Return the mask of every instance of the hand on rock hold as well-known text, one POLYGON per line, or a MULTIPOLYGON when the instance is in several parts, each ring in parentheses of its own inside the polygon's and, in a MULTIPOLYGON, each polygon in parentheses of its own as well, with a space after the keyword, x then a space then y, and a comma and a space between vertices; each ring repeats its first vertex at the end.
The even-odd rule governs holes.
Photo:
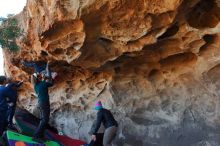
POLYGON ((25 62, 24 60, 21 60, 21 61, 22 66, 25 62))
POLYGON ((91 138, 93 141, 96 141, 96 135, 92 135, 91 138))

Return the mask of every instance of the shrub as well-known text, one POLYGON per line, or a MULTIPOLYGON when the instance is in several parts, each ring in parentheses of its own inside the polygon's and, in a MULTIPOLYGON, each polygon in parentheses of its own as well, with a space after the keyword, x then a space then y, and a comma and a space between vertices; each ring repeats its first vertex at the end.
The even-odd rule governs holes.
POLYGON ((1 21, 0 26, 0 44, 2 48, 10 49, 8 50, 11 51, 18 51, 19 49, 19 48, 16 43, 16 38, 17 38, 22 35, 22 31, 18 25, 18 23, 16 19, 14 18, 1 18, 0 21, 1 21))

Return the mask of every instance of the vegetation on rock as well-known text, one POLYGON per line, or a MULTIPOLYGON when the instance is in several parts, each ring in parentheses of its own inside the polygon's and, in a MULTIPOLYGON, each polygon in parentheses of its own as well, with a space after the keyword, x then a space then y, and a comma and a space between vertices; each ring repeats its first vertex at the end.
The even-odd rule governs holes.
POLYGON ((18 25, 18 23, 16 19, 14 18, 8 17, 10 18, 1 18, 0 21, 0 46, 3 48, 5 48, 9 50, 10 51, 18 51, 19 49, 18 45, 16 43, 16 37, 17 39, 20 35, 21 37, 22 31, 18 25))

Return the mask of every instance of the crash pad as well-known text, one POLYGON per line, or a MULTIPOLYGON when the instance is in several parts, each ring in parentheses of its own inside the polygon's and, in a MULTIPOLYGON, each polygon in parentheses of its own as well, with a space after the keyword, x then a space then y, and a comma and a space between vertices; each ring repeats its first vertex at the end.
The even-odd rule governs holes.
MULTIPOLYGON (((28 122, 29 123, 33 125, 38 125, 40 121, 39 118, 38 118, 26 110, 21 108, 17 107, 15 113, 15 117, 22 117, 23 120, 28 122)), ((52 127, 52 126, 48 124, 46 127, 46 129, 48 129, 53 132, 57 134, 58 134, 58 130, 54 127, 52 127)))
POLYGON ((0 139, 0 146, 4 146, 5 144, 5 142, 3 138, 1 136, 0 139))
MULTIPOLYGON (((33 134, 36 130, 40 120, 33 115, 27 111, 23 111, 22 110, 23 114, 19 113, 16 112, 15 117, 16 124, 19 129, 19 131, 28 135, 33 136, 33 134), (35 121, 30 121, 30 119, 35 119, 35 121), (31 117, 32 118, 27 118, 27 117, 31 117)), ((61 135, 56 134, 55 132, 49 129, 48 128, 45 132, 45 138, 58 142, 60 145, 65 146, 81 146, 87 143, 84 142, 84 141, 73 139, 69 137, 61 135)))
POLYGON ((8 143, 9 146, 60 146, 57 142, 51 141, 47 141, 43 144, 38 143, 32 140, 32 137, 27 136, 11 131, 8 130, 6 133, 7 137, 8 143))

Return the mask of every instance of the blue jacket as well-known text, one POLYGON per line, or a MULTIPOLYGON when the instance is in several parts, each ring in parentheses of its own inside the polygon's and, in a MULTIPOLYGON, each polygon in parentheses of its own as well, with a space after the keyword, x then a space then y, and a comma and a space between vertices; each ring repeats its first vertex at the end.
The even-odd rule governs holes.
POLYGON ((8 104, 7 99, 10 100, 12 100, 13 96, 11 93, 11 90, 8 88, 4 86, 0 86, 0 112, 6 113, 8 108, 8 104))
POLYGON ((15 104, 16 104, 17 99, 18 95, 17 91, 16 89, 19 88, 22 84, 22 82, 18 83, 10 83, 5 86, 8 88, 11 99, 10 97, 9 102, 11 102, 15 104), (13 89, 13 88, 17 88, 15 89, 13 89))
POLYGON ((46 62, 43 62, 43 63, 39 65, 35 62, 30 61, 32 62, 28 62, 24 61, 22 64, 27 67, 33 67, 34 68, 34 72, 36 73, 40 73, 46 69, 46 62))

